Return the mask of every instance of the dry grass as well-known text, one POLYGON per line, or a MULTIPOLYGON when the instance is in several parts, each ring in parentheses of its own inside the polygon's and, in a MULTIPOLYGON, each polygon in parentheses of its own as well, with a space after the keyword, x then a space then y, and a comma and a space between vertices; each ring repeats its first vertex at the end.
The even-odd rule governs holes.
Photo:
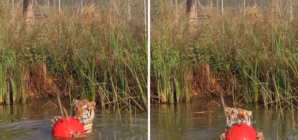
MULTIPOLYGON (((29 22, 35 24, 27 24, 26 18, 22 18, 22 10, 16 8, 16 13, 15 24, 8 24, 12 17, 9 13, 12 9, 11 4, 5 7, 1 7, 5 12, 0 14, 1 19, 0 28, 4 30, 0 34, 0 50, 8 53, 0 53, 0 61, 9 63, 6 58, 13 58, 13 62, 10 67, 0 64, 0 68, 6 69, 0 75, 3 77, 11 77, 15 83, 22 83, 15 87, 12 91, 19 94, 11 95, 16 97, 15 102, 23 100, 32 95, 48 96, 50 94, 67 95, 71 98, 78 97, 95 100, 104 107, 109 106, 124 107, 134 107, 145 111, 147 106, 146 86, 147 64, 146 41, 143 20, 144 18, 141 12, 143 6, 141 2, 134 2, 131 11, 137 11, 131 14, 131 20, 127 18, 125 7, 118 7, 119 15, 110 14, 115 10, 109 5, 104 9, 100 9, 92 5, 84 5, 82 14, 80 8, 74 10, 73 7, 62 7, 62 11, 59 11, 53 7, 39 6, 39 10, 37 14, 40 12, 48 17, 35 19, 29 22), (21 72, 17 68, 22 68, 21 72), (10 75, 16 75, 14 78, 10 75), (22 77, 28 77, 24 80, 22 77)), ((9 103, 11 92, 4 91, 0 95, 4 96, 8 95, 6 99, 0 98, 0 103, 9 103)), ((9 83, 4 81, 4 85, 0 86, 0 90, 10 88, 9 83)))
MULTIPOLYGON (((178 5, 179 10, 174 4, 167 5, 162 2, 155 2, 154 4, 158 5, 151 13, 151 36, 152 58, 151 63, 153 75, 154 83, 151 88, 155 95, 163 94, 168 100, 172 96, 176 96, 178 91, 186 94, 178 94, 183 98, 176 98, 186 100, 187 94, 207 95, 220 93, 231 94, 236 98, 244 98, 247 102, 262 101, 266 103, 276 100, 281 104, 287 104, 296 99, 297 87, 295 76, 297 72, 294 68, 297 64, 297 59, 292 57, 297 55, 297 43, 295 37, 297 33, 297 26, 285 14, 276 16, 277 8, 272 6, 264 10, 256 6, 246 7, 245 13, 242 8, 237 12, 233 9, 226 8, 223 14, 219 13, 210 15, 210 18, 198 21, 189 28, 188 20, 183 14, 185 8, 178 5), (177 84, 174 79, 188 75, 190 70, 194 73, 189 78, 181 79, 178 85, 183 85, 183 83, 191 83, 182 90, 177 88, 177 84), (175 58, 175 63, 171 62, 172 60, 161 59, 157 56, 170 57, 175 58), (159 88, 159 85, 169 82, 167 89, 159 88), (177 18, 174 11, 183 11, 179 14, 177 22, 173 22, 177 18), (162 74, 165 70, 169 76, 162 74), (164 95, 164 91, 172 91, 164 95), (157 67, 167 65, 167 68, 157 67), (178 55, 171 56, 173 53, 178 55)), ((209 7, 202 7, 206 10, 209 7)))

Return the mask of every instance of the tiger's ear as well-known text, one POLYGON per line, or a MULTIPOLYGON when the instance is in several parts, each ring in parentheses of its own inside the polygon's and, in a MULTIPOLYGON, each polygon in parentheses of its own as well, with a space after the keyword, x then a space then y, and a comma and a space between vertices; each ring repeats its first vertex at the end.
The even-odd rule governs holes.
POLYGON ((92 101, 90 103, 91 106, 95 107, 96 106, 96 102, 92 101))
POLYGON ((226 106, 225 108, 225 112, 229 113, 234 109, 226 106))
POLYGON ((252 115, 252 111, 246 111, 247 115, 250 116, 252 115))
POLYGON ((75 104, 80 100, 75 99, 73 99, 73 104, 75 104))

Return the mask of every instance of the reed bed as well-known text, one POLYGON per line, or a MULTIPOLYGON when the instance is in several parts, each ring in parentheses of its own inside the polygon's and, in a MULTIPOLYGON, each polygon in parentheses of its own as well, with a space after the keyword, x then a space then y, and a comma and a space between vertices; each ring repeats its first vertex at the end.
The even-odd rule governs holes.
MULTIPOLYGON (((175 104, 158 104, 152 105, 151 110, 151 131, 156 133, 151 133, 151 139, 165 139, 170 138, 174 140, 183 139, 184 137, 188 137, 192 138, 199 137, 206 139, 210 138, 214 139, 218 139, 219 135, 225 131, 226 123, 225 117, 222 113, 222 107, 217 105, 215 102, 220 102, 220 98, 201 98, 196 100, 196 102, 175 104), (205 129, 210 129, 214 129, 210 133, 206 133, 205 129), (183 126, 186 131, 181 131, 180 126, 183 126), (214 102, 210 104, 211 101, 216 101, 214 102)), ((253 115, 252 121, 253 121, 252 127, 258 132, 263 132, 265 139, 297 139, 297 118, 297 111, 293 110, 289 108, 281 110, 280 108, 270 107, 267 110, 264 106, 258 107, 254 104, 247 103, 246 108, 247 110, 251 110, 253 115)), ((232 105, 231 98, 226 101, 227 105, 232 105)))
MULTIPOLYGON (((16 14, 14 18, 12 17, 10 4, 2 5, 0 15, 1 19, 0 28, 3 29, 0 33, 0 80, 0 103, 8 104, 21 101, 25 102, 32 97, 67 96, 70 98, 84 98, 97 101, 103 107, 130 107, 145 111, 147 108, 147 48, 142 11, 143 6, 141 2, 134 2, 131 15, 132 18, 128 17, 126 13, 116 14, 115 6, 109 5, 105 8, 99 9, 92 5, 85 5, 83 14, 66 10, 58 11, 50 7, 40 7, 43 12, 47 14, 47 18, 36 19, 34 24, 25 24, 25 20, 21 14, 16 14)), ((124 11, 126 7, 120 7, 117 11, 124 11)), ((15 13, 21 13, 21 9, 17 9, 15 13)))
POLYGON ((152 101, 175 103, 173 102, 189 101, 191 97, 202 96, 210 96, 213 94, 217 94, 233 95, 235 100, 244 100, 247 102, 257 102, 261 101, 266 105, 271 104, 285 106, 297 104, 297 70, 298 66, 297 51, 297 26, 295 18, 292 21, 287 14, 282 15, 277 15, 273 5, 264 10, 256 6, 247 6, 245 15, 242 10, 237 12, 227 9, 223 14, 216 12, 216 9, 204 8, 214 12, 205 19, 199 20, 194 24, 190 24, 185 13, 185 3, 177 5, 163 1, 152 1, 153 7, 151 13, 151 48, 152 52, 151 65, 152 70, 151 77, 151 91, 152 101))

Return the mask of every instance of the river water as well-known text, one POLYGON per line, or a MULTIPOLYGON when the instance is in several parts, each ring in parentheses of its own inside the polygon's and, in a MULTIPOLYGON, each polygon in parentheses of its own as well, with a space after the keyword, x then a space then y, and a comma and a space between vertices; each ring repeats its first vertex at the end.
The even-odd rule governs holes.
MULTIPOLYGON (((226 121, 223 110, 223 107, 217 104, 221 104, 220 99, 211 99, 202 98, 194 100, 190 103, 168 104, 155 104, 151 105, 151 114, 150 112, 151 120, 151 134, 150 138, 153 140, 218 140, 219 135, 223 133, 226 125, 226 121)), ((245 109, 253 111, 253 119, 252 117, 253 124, 253 128, 257 131, 262 131, 266 140, 293 140, 298 139, 298 125, 297 114, 293 111, 286 109, 276 109, 275 107, 271 107, 266 109, 263 105, 245 105, 245 109)), ((228 106, 232 107, 232 103, 230 99, 225 102, 228 106)))
MULTIPOLYGON (((189 103, 169 104, 152 104, 150 113, 151 119, 151 140, 182 140, 186 139, 199 140, 217 140, 219 135, 224 132, 226 124, 222 106, 217 105, 221 103, 219 99, 213 99, 199 98, 189 103)), ((45 100, 41 101, 34 101, 26 104, 18 105, 0 105, 0 139, 11 140, 38 140, 36 139, 48 140, 52 140, 50 122, 53 116, 60 114, 60 110, 49 102, 50 101, 57 105, 59 104, 54 100, 45 100)), ((94 134, 82 139, 87 140, 147 140, 147 125, 147 114, 134 112, 124 111, 119 112, 112 109, 106 109, 96 108, 96 114, 93 128, 94 134)), ((266 140, 298 140, 298 128, 297 113, 286 108, 281 110, 274 107, 266 108, 260 104, 251 105, 247 104, 245 108, 253 112, 253 116, 252 120, 254 129, 258 131, 262 131, 266 140)), ((65 108, 71 112, 68 100, 61 102, 65 108)), ((232 106, 231 100, 225 100, 228 106, 232 106)))
MULTIPOLYGON (((0 105, 0 139, 7 140, 51 140, 53 139, 51 135, 52 128, 50 124, 53 117, 54 116, 60 115, 59 107, 55 107, 52 103, 58 105, 57 100, 41 100, 35 101, 25 104, 19 105, 0 105)), ((148 140, 147 131, 148 131, 147 114, 146 113, 142 113, 126 111, 115 111, 112 109, 106 109, 96 108, 95 111, 96 116, 93 125, 94 134, 82 139, 87 140, 124 140, 129 139, 144 140, 148 140)), ((68 99, 61 102, 65 108, 71 112, 68 99)))

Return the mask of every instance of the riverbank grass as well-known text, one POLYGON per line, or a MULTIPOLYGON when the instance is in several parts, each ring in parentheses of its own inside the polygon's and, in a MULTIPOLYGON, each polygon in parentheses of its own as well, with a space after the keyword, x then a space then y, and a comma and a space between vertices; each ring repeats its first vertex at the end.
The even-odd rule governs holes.
MULTIPOLYGON (((1 21, 0 28, 4 30, 0 32, 0 76, 1 80, 0 85, 0 103, 10 104, 16 102, 22 101, 24 102, 31 98, 55 96, 69 96, 69 98, 84 98, 96 101, 103 107, 115 106, 124 107, 130 106, 143 111, 147 110, 147 46, 143 20, 144 18, 141 12, 143 6, 141 2, 134 2, 134 7, 130 10, 139 11, 132 14, 130 19, 125 14, 117 15, 110 13, 115 11, 115 7, 107 7, 102 9, 94 8, 79 14, 72 11, 62 10, 60 13, 54 9, 46 10, 47 17, 42 19, 36 19, 34 24, 25 24, 25 20, 21 14, 16 14, 14 19, 11 14, 12 5, 0 6, 4 12, 0 12, 1 21), (12 18, 15 21, 11 24, 12 18)), ((22 13, 21 9, 16 9, 15 13, 22 13)), ((119 12, 126 7, 119 8, 119 12)))
POLYGON ((152 10, 151 39, 151 45, 152 55, 151 59, 152 77, 153 84, 151 88, 152 94, 158 96, 157 101, 174 103, 172 102, 189 101, 191 97, 202 96, 207 96, 223 94, 228 95, 232 94, 235 98, 249 102, 257 102, 261 101, 265 104, 271 104, 284 106, 297 104, 297 69, 298 65, 297 52, 297 28, 296 19, 292 20, 285 14, 284 16, 277 16, 271 12, 275 9, 261 10, 258 6, 246 7, 246 14, 231 11, 227 8, 223 14, 212 14, 207 18, 203 20, 199 20, 194 24, 188 22, 183 5, 163 4, 160 0, 152 10), (178 17, 168 12, 178 11, 178 17))

